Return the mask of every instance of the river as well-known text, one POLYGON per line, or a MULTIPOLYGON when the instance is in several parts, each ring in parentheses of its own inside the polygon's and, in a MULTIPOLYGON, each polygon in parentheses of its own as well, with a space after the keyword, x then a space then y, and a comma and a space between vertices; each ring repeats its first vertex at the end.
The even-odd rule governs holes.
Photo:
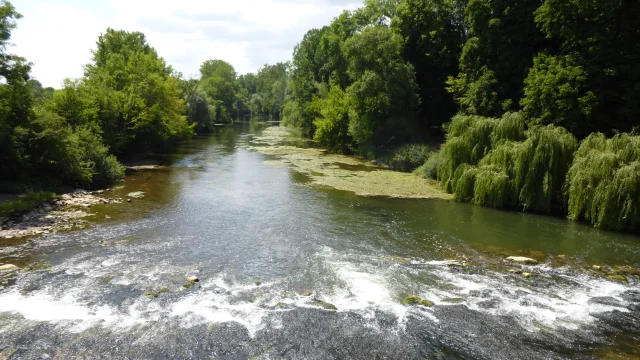
POLYGON ((266 125, 253 122, 217 129, 214 135, 197 137, 171 155, 160 159, 166 167, 129 174, 124 183, 105 192, 105 196, 122 197, 131 192, 143 191, 146 197, 119 204, 93 206, 91 223, 86 229, 0 244, 0 263, 45 264, 41 269, 20 273, 14 284, 0 291, 0 358, 23 359, 115 358, 332 359, 521 359, 634 358, 640 357, 640 277, 627 274, 628 283, 613 281, 592 266, 612 267, 640 265, 640 237, 603 231, 559 218, 496 210, 443 200, 369 198, 310 184, 310 179, 290 166, 273 166, 274 157, 247 149, 253 139, 266 125), (540 265, 521 265, 504 262, 509 254, 535 257, 540 265), (402 300, 413 294, 436 303, 433 307, 401 305, 402 300), (201 281, 190 285, 184 277, 195 274, 201 281))

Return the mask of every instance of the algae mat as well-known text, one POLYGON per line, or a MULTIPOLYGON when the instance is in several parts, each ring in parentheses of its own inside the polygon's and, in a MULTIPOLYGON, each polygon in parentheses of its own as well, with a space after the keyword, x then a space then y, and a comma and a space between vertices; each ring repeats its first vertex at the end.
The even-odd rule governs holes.
POLYGON ((452 199, 451 195, 440 190, 435 182, 413 174, 397 172, 384 169, 378 166, 350 156, 324 153, 321 149, 295 146, 289 144, 306 144, 293 131, 284 127, 271 127, 264 130, 262 136, 254 138, 249 149, 277 157, 280 161, 268 160, 264 163, 271 166, 280 166, 287 163, 300 173, 308 175, 314 185, 331 187, 338 190, 349 191, 361 196, 377 196, 397 198, 442 199, 452 199))

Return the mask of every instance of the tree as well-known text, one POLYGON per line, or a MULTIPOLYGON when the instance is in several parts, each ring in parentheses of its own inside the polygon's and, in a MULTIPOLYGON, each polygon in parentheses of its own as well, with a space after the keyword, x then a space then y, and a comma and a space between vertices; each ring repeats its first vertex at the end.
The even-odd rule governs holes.
POLYGON ((33 116, 32 106, 33 100, 29 80, 30 64, 24 59, 15 55, 7 53, 7 47, 11 38, 11 32, 16 26, 16 20, 22 17, 9 2, 4 1, 0 3, 0 170, 7 179, 16 179, 27 167, 28 158, 24 150, 27 144, 24 136, 33 116))
POLYGON ((448 79, 449 89, 454 95, 462 110, 470 114, 485 116, 500 116, 504 111, 517 110, 522 96, 522 84, 533 61, 534 55, 550 46, 549 42, 537 28, 534 19, 534 11, 542 4, 542 0, 469 0, 465 13, 465 22, 469 30, 469 37, 462 50, 459 66, 460 72, 457 77, 448 79))
POLYGON ((106 33, 101 35, 97 43, 97 49, 94 53, 93 62, 85 67, 85 79, 83 85, 87 87, 87 92, 98 109, 98 122, 101 128, 106 145, 116 154, 121 154, 130 149, 152 149, 167 145, 172 140, 188 138, 193 132, 184 115, 185 110, 178 83, 173 71, 147 42, 143 33, 135 32, 117 31, 109 28, 106 33))
POLYGON ((460 56, 462 47, 466 39, 466 31, 463 21, 463 14, 466 1, 454 0, 407 0, 398 4, 397 15, 392 22, 392 29, 404 38, 403 57, 413 65, 416 72, 416 77, 422 102, 421 115, 424 125, 430 128, 439 128, 453 116, 457 110, 457 106, 452 97, 446 90, 446 82, 448 77, 453 76, 458 73, 458 60, 460 56))
POLYGON ((346 41, 344 45, 345 56, 349 62, 348 73, 353 83, 346 90, 349 104, 349 132, 360 148, 361 152, 371 155, 375 147, 391 145, 412 138, 415 134, 414 124, 419 103, 413 67, 401 57, 403 43, 402 38, 384 26, 370 26, 346 41))
POLYGON ((610 1, 546 0, 535 13, 535 20, 546 36, 559 45, 538 56, 534 69, 529 75, 525 86, 526 97, 521 101, 529 116, 539 123, 561 123, 582 138, 595 131, 611 134, 623 131, 630 131, 640 126, 640 67, 640 29, 637 16, 640 12, 640 3, 632 0, 610 1))
POLYGON ((200 69, 201 77, 201 86, 216 109, 214 117, 216 121, 223 121, 227 122, 231 121, 234 108, 234 104, 236 101, 236 93, 238 89, 237 76, 236 72, 232 65, 222 60, 207 60, 202 64, 200 69))

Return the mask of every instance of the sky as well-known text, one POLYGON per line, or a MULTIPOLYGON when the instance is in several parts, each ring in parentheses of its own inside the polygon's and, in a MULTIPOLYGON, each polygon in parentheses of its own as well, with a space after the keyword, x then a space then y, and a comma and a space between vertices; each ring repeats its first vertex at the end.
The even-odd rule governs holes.
POLYGON ((141 31, 147 36, 147 40, 172 67, 186 76, 197 76, 200 63, 210 59, 221 59, 231 63, 239 74, 257 71, 261 66, 290 60, 294 47, 308 30, 326 25, 344 10, 353 10, 361 5, 363 0, 122 0, 9 0, 24 17, 18 21, 18 28, 13 31, 11 41, 14 45, 8 52, 24 57, 33 64, 32 75, 44 85, 59 88, 64 78, 80 78, 83 73, 83 65, 89 63, 99 35, 109 27, 120 30, 141 31))

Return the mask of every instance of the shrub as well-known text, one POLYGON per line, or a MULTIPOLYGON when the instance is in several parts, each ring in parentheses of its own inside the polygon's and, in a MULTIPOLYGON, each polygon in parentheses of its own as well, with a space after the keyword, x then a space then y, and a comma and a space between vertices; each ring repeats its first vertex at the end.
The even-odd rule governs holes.
POLYGON ((431 153, 430 147, 423 144, 407 144, 395 150, 391 158, 387 164, 394 170, 405 172, 410 172, 414 170, 425 163, 431 153))
POLYGON ((36 207, 42 203, 46 202, 54 198, 55 194, 51 192, 46 192, 43 191, 39 192, 29 192, 25 197, 15 201, 12 201, 0 204, 0 216, 10 216, 15 214, 19 214, 27 212, 36 207))
POLYGON ((442 149, 440 150, 431 152, 428 157, 425 163, 416 169, 414 172, 418 174, 434 180, 438 178, 438 169, 444 160, 444 155, 442 149))

